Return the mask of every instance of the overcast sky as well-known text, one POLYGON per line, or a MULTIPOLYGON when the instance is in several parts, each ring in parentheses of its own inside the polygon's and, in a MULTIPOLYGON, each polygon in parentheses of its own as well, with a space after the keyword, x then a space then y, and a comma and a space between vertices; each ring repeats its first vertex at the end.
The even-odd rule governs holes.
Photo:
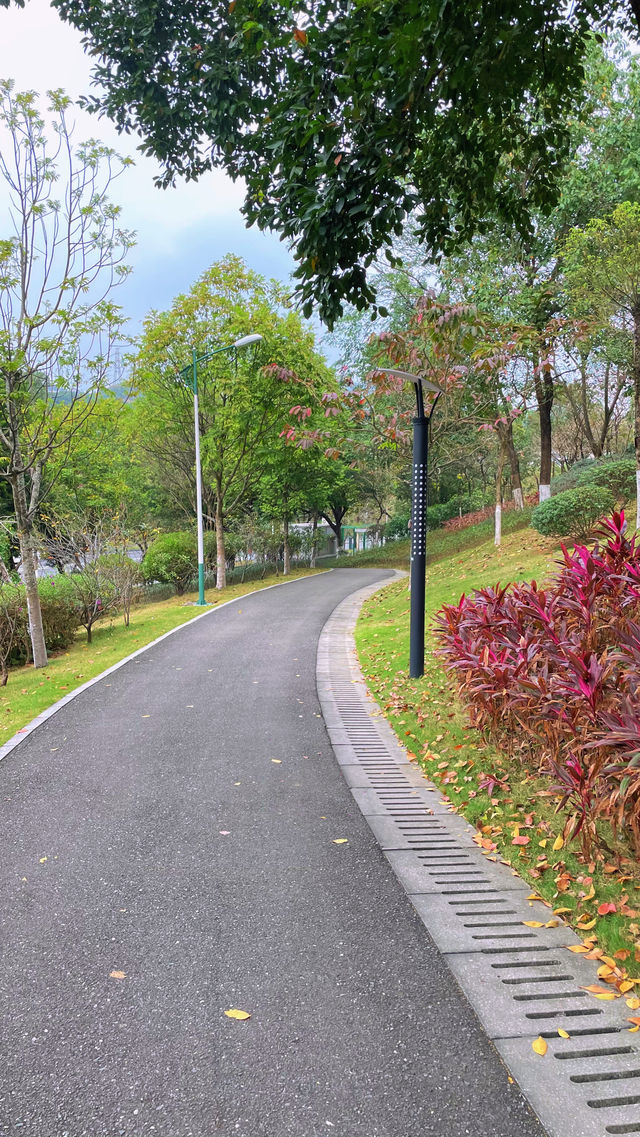
MULTIPOLYGON (((76 138, 94 137, 135 159, 136 167, 126 170, 113 188, 112 198, 123 207, 122 224, 137 231, 137 246, 129 259, 135 271, 118 292, 117 299, 133 321, 132 330, 137 331, 142 318, 151 308, 166 309, 176 294, 186 290, 208 265, 230 252, 242 256, 251 269, 286 282, 294 264, 287 249, 276 236, 246 229, 240 211, 243 189, 218 171, 203 176, 198 183, 181 183, 173 189, 157 190, 153 183, 158 164, 138 154, 133 136, 119 136, 109 122, 76 110, 76 138)), ((61 87, 74 99, 90 90, 90 62, 81 49, 79 33, 63 22, 44 0, 27 0, 25 9, 0 8, 0 78, 13 78, 18 89, 40 91, 61 87)), ((0 238, 6 235, 0 217, 0 238)))

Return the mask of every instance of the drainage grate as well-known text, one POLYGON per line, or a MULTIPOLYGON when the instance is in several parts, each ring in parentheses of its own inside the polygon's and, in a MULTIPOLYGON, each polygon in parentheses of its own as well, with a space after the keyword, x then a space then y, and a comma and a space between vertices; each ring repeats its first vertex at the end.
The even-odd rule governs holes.
POLYGON ((318 648, 317 675, 319 697, 334 751, 353 795, 402 885, 496 1046, 551 1137, 606 1137, 610 1134, 640 1134, 640 1044, 628 1033, 624 1000, 597 1002, 582 988, 594 982, 595 966, 564 949, 578 938, 566 927, 529 929, 523 921, 542 918, 548 910, 528 900, 529 888, 506 865, 488 859, 473 842, 474 830, 451 810, 439 791, 409 762, 405 751, 367 691, 355 656, 352 629, 363 601, 383 585, 379 584, 358 592, 339 605, 324 628, 318 648), (540 1034, 548 1041, 548 1052, 544 1059, 532 1053, 531 1041, 540 1034), (558 1027, 570 1036, 560 1038, 558 1027))

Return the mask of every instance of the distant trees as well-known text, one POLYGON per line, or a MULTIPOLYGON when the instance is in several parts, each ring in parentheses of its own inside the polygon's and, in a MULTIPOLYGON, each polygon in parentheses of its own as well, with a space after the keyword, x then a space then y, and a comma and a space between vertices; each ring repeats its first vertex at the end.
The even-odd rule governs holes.
MULTIPOLYGON (((133 376, 138 442, 158 480, 187 519, 195 516, 195 462, 192 393, 179 379, 179 371, 189 362, 193 347, 202 355, 212 346, 225 346, 251 331, 264 337, 257 350, 219 353, 198 369, 205 521, 215 531, 218 541, 216 587, 223 588, 226 580, 225 528, 261 499, 261 478, 268 476, 281 446, 280 436, 293 414, 306 414, 307 405, 317 404, 332 380, 327 364, 314 349, 313 336, 290 309, 284 289, 250 271, 239 258, 228 256, 205 272, 186 295, 177 297, 168 313, 153 313, 146 322, 133 376)), ((290 516, 290 508, 283 500, 281 516, 290 516)))

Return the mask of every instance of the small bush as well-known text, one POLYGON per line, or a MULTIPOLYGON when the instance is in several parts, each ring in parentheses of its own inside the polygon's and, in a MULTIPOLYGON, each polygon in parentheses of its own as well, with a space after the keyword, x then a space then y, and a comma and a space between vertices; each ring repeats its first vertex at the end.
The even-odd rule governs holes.
POLYGON ((173 584, 179 595, 183 594, 186 588, 197 572, 197 545, 195 533, 184 532, 162 534, 150 546, 142 562, 142 570, 145 581, 173 584))
POLYGON ((125 626, 129 627, 131 606, 141 599, 140 592, 143 576, 140 565, 124 553, 114 553, 101 556, 97 562, 97 566, 100 578, 106 582, 108 591, 115 593, 117 604, 121 610, 123 615, 125 626))
POLYGON ((595 465, 582 471, 578 476, 577 486, 595 485, 607 488, 613 495, 615 502, 622 505, 627 501, 635 496, 636 488, 636 463, 634 458, 628 458, 595 465))
POLYGON ((396 514, 384 525, 384 535, 387 540, 394 540, 408 537, 409 531, 410 510, 407 508, 406 510, 396 514))
POLYGON ((578 483, 578 479, 582 473, 595 468, 597 464, 595 459, 589 458, 579 460, 571 465, 568 469, 562 472, 551 480, 551 495, 552 497, 571 489, 575 489, 578 483))
POLYGON ((614 509, 614 497, 611 491, 604 486, 587 485, 563 492, 541 503, 534 509, 531 520, 532 527, 545 536, 562 536, 578 538, 588 533, 599 519, 614 509))
POLYGON ((38 587, 43 623, 44 636, 46 645, 49 650, 62 650, 72 643, 79 624, 73 589, 70 578, 62 575, 39 580, 38 587))

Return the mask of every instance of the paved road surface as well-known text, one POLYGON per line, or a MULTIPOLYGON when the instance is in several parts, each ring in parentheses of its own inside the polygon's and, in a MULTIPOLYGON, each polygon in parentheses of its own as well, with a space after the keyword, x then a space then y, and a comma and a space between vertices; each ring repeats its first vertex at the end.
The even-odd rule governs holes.
POLYGON ((463 1137, 544 1137, 408 903, 353 801, 332 756, 315 693, 315 652, 320 629, 333 608, 348 593, 386 574, 370 570, 341 570, 247 597, 176 633, 86 692, 45 723, 0 765, 0 913, 2 932, 0 967, 0 1133, 38 1137, 271 1137, 463 1137), (222 1012, 232 1006, 252 1012, 247 1022, 231 1021, 222 1012))

